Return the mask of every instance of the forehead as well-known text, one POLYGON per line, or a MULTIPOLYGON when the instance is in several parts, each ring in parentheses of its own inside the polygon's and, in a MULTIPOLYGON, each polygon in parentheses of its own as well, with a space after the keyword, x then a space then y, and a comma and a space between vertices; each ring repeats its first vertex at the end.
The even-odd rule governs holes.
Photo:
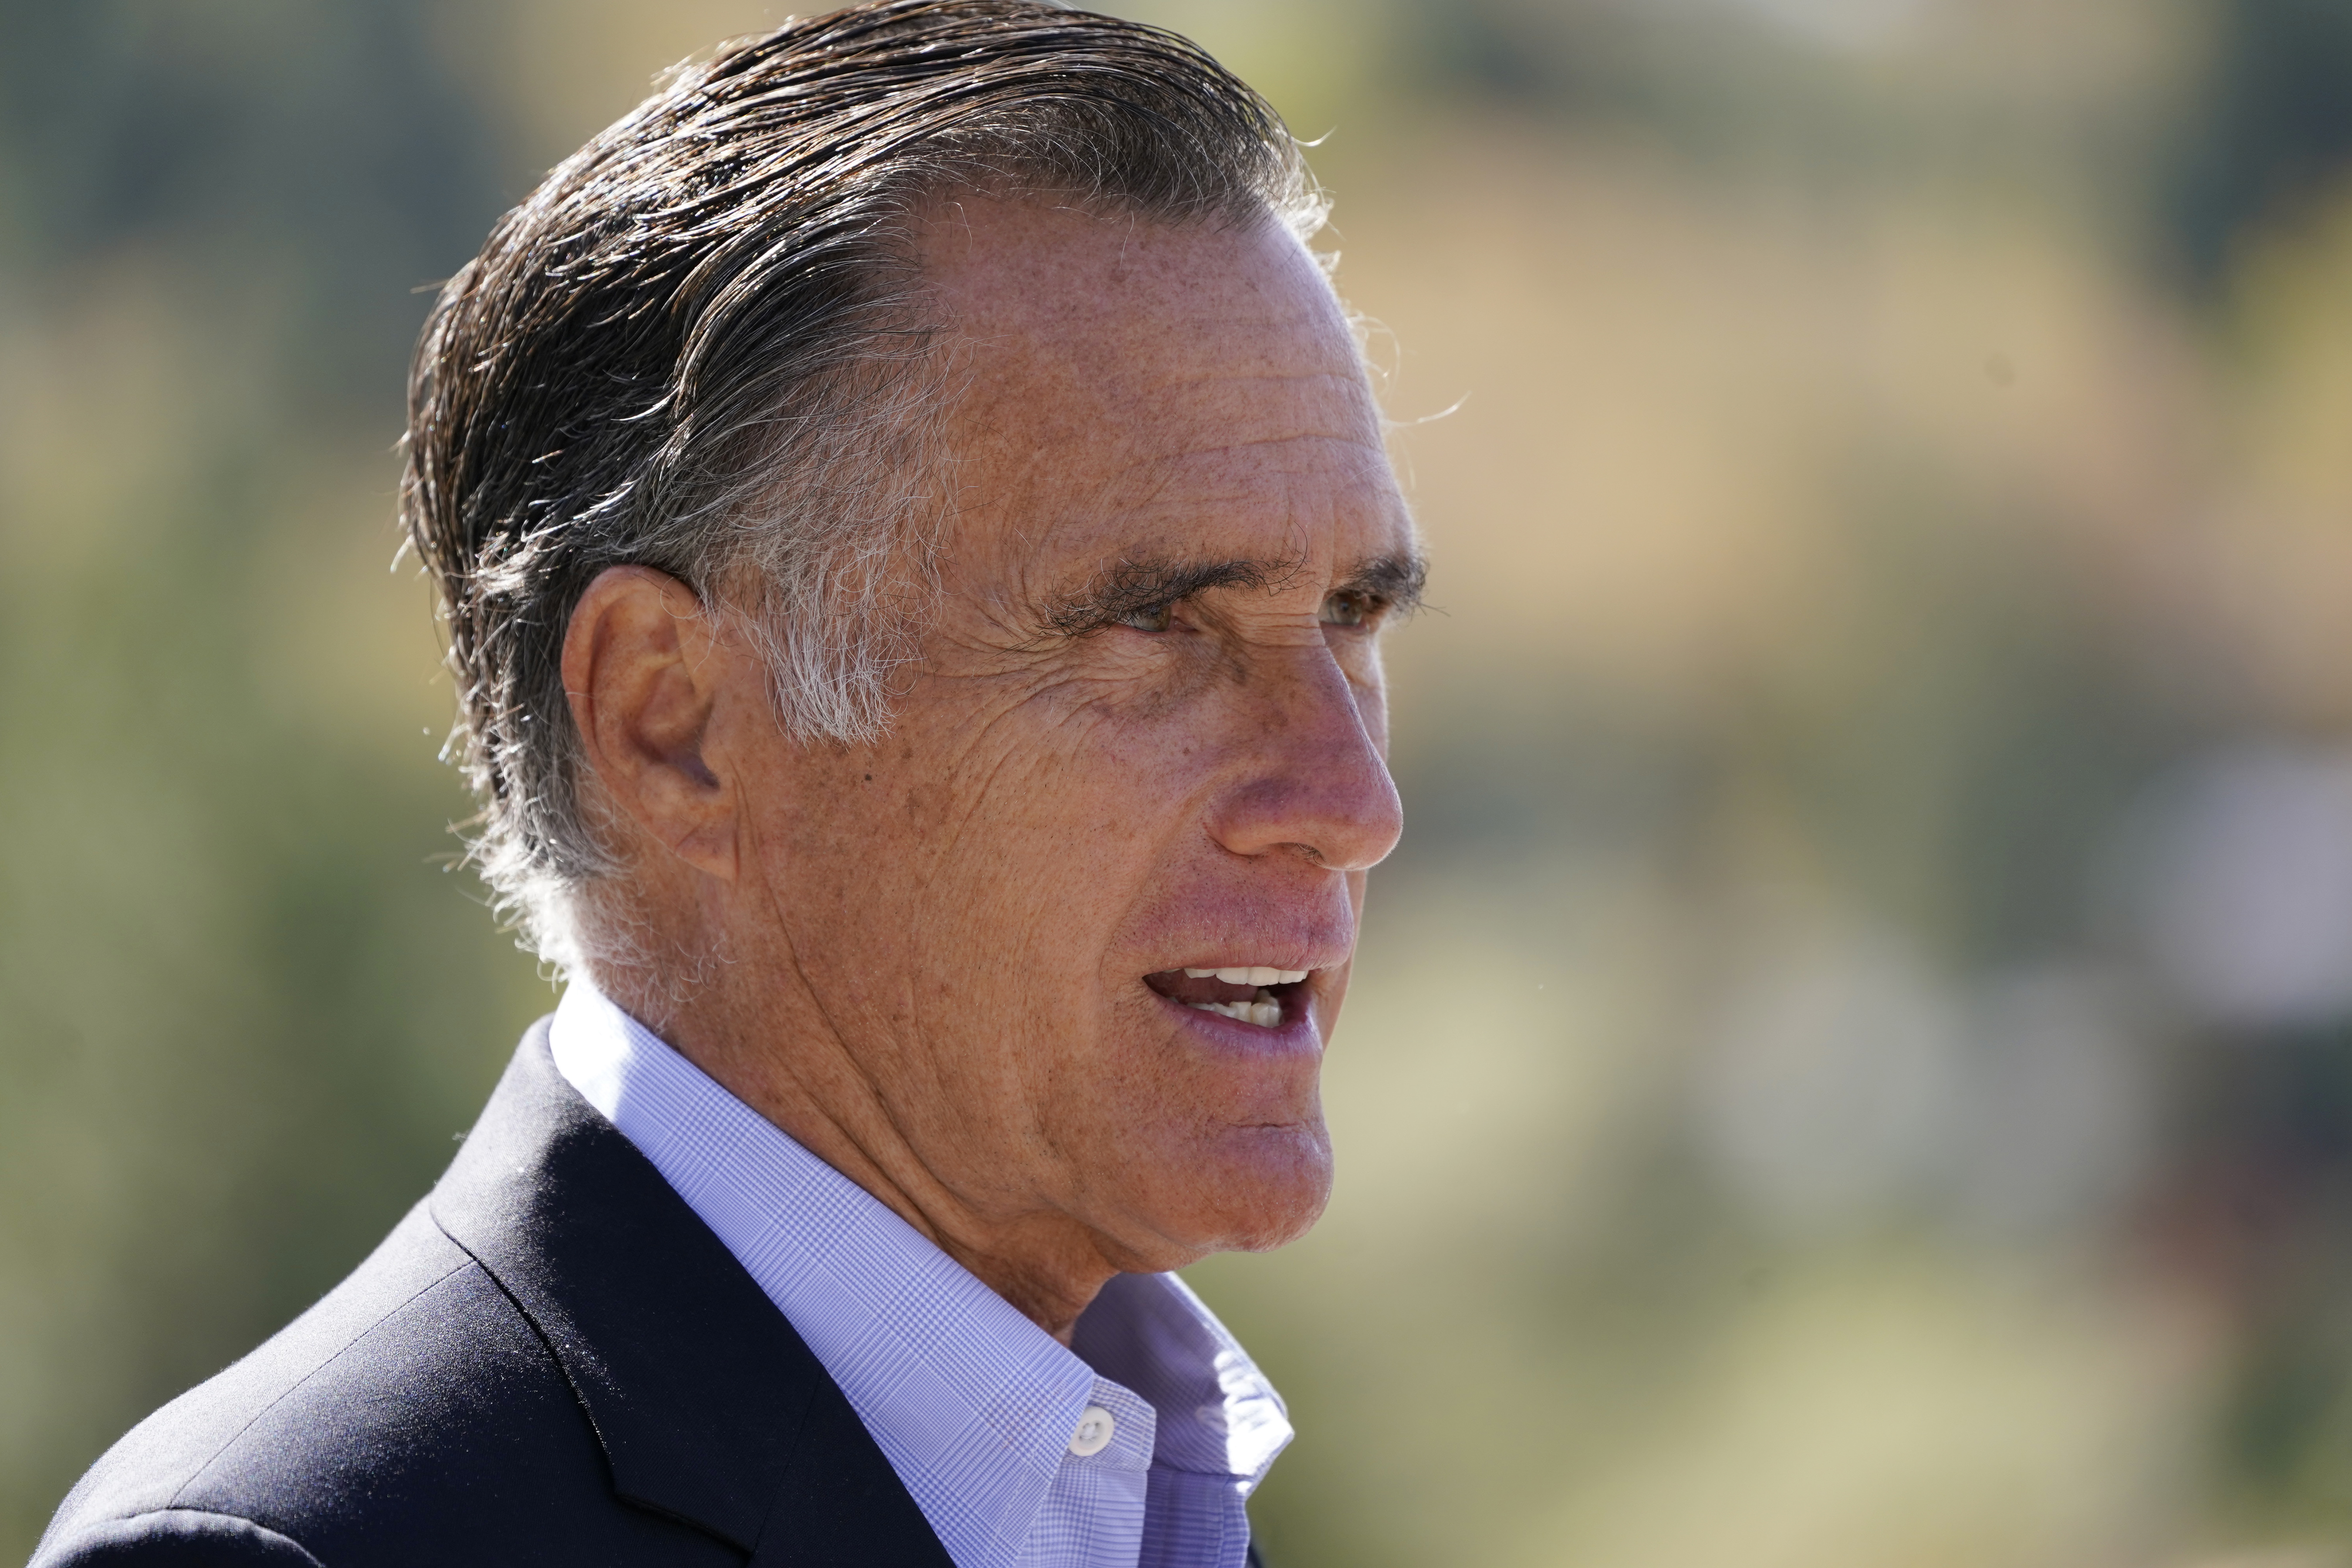
POLYGON ((960 533, 993 533, 1001 546, 1034 557, 1193 547, 1331 559, 1393 552, 1409 544, 1410 528, 1382 448, 1378 413, 1344 314, 1312 256, 1273 223, 1247 229, 1163 225, 1024 201, 970 198, 941 202, 928 217, 919 240, 925 279, 951 325, 961 390, 950 437, 958 459, 960 533))

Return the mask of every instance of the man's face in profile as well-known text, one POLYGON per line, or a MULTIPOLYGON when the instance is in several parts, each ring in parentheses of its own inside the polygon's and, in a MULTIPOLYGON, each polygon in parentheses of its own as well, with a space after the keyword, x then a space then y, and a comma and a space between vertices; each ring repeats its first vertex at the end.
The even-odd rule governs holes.
POLYGON ((850 1140, 929 1214, 969 1215, 976 1251, 1060 1233, 1123 1270, 1165 1270, 1217 1249, 1268 1247, 1303 1232, 1327 1201, 1331 1159, 1317 1092, 1322 1045, 1342 1002, 1367 870, 1394 846, 1401 809, 1387 772, 1378 633, 1415 586, 1412 533, 1348 323, 1308 251, 1281 228, 1138 224, 1032 201, 963 196, 934 205, 919 239, 924 282, 949 328, 959 390, 945 429, 951 507, 936 567, 940 594, 884 741, 852 749, 801 746, 768 718, 758 659, 723 637, 709 656, 725 673, 701 751, 726 819, 653 825, 669 845, 726 838, 727 1021, 709 1032, 740 1039, 820 1025, 838 1052, 743 1053, 732 1066, 757 1099, 875 1099, 883 1114, 850 1140))
POLYGON ((891 1100, 915 1119, 934 1176, 981 1204, 1060 1207, 1150 1267, 1213 1248, 1272 1246, 1300 1232, 1324 1206, 1331 1163, 1316 1087, 1323 1041, 1344 992, 1367 868, 1396 842, 1400 807, 1384 767, 1385 717, 1375 638, 1384 576, 1412 548, 1351 338, 1308 254, 1286 234, 1140 229, 1030 203, 966 200, 940 206, 923 237, 925 272, 969 354, 969 388, 947 431, 957 505, 941 570, 941 608, 889 742, 818 769, 781 754, 758 800, 759 875, 774 892, 792 952, 891 1100), (1307 977, 1269 986, 1186 976, 1186 970, 1255 968, 1307 977), (1272 1026, 1186 1004, 1225 1000, 1280 1013, 1272 1026), (803 906, 814 887, 838 895, 836 909, 803 906))

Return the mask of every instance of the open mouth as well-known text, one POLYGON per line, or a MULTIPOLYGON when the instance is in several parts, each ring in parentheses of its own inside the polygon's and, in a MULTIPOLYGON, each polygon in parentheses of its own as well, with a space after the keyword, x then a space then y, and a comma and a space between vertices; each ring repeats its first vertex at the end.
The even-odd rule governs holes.
POLYGON ((1192 1008, 1213 1013, 1263 1028, 1276 1028, 1305 1005, 1308 971, 1282 969, 1266 965, 1239 965, 1166 971, 1145 975, 1145 984, 1157 994, 1192 1008))

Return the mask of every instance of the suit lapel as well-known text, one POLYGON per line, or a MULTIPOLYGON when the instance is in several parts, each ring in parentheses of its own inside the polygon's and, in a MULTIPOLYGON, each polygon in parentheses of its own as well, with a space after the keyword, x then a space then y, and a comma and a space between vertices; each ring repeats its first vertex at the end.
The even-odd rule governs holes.
POLYGON ((943 1548, 846 1400, 777 1308, 644 1157, 562 1079, 549 1056, 544 1019, 529 1032, 473 1131, 429 1200, 436 1221, 492 1275, 540 1331, 577 1394, 610 1462, 615 1491, 625 1500, 692 1524, 736 1545, 761 1564, 883 1563, 952 1568, 943 1548))

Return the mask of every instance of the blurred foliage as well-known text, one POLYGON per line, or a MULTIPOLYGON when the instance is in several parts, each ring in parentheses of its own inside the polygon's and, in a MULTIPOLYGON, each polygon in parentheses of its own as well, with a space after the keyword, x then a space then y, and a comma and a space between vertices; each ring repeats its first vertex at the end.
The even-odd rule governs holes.
POLYGON ((2345 87, 2352 79, 2352 10, 2335 0, 2240 0, 2212 16, 2209 59, 2202 76, 2200 112, 2180 127, 2170 187, 2169 218, 2179 257, 2196 280, 2210 284, 2224 279, 2240 235, 2266 222, 2293 221, 2297 208, 2334 195, 2352 150, 2352 100, 2345 87))
MULTIPOLYGON (((1611 1568, 2352 1563, 2352 9, 2303 0, 1151 0, 1276 98, 1336 193, 1342 285, 1368 316, 1436 570, 1433 612, 1393 645, 1407 845, 1383 874, 1328 1085, 1343 1182, 1324 1226, 1282 1255, 1207 1263, 1197 1277, 1289 1394, 1303 1433, 1255 1509, 1277 1563, 1611 1563, 1611 1568)), ((423 586, 391 565, 401 374, 425 298, 542 168, 633 103, 658 67, 780 16, 738 0, 0 1, 0 1552, 26 1549, 71 1478, 139 1414, 240 1353, 347 1270, 431 1179, 548 988, 446 867, 464 796, 436 754, 449 715, 423 586)))
POLYGON ((402 367, 424 311, 413 288, 461 264, 500 204, 478 119, 433 54, 425 17, 404 5, 8 5, 0 59, 0 797, 9 829, 0 881, 0 1556, 26 1552, 66 1483, 146 1406, 217 1368, 347 1270, 432 1178, 544 990, 436 861, 464 798, 433 755, 447 718, 425 599, 414 579, 389 574, 402 367))

